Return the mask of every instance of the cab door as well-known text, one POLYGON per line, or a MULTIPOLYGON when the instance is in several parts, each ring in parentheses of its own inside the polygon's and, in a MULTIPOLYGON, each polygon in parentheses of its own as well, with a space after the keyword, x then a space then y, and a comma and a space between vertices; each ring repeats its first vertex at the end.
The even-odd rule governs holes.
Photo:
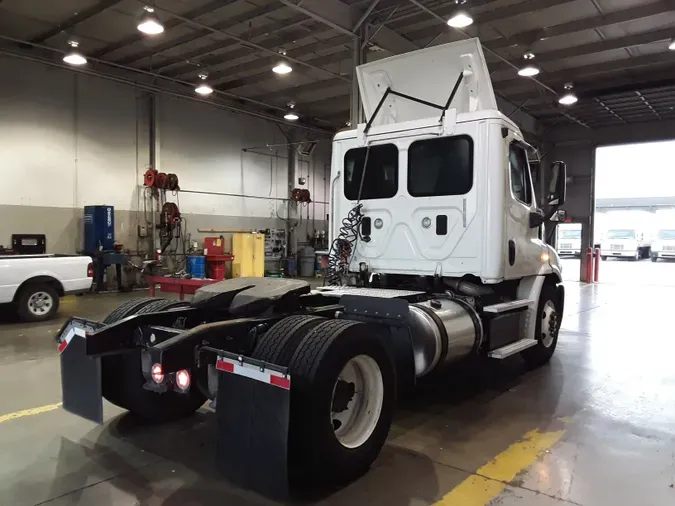
POLYGON ((505 279, 512 279, 535 274, 539 271, 542 261, 542 242, 539 238, 539 227, 530 228, 530 214, 537 209, 536 199, 534 193, 530 169, 525 145, 513 138, 507 138, 505 148, 508 159, 507 164, 508 175, 506 179, 505 214, 505 279))

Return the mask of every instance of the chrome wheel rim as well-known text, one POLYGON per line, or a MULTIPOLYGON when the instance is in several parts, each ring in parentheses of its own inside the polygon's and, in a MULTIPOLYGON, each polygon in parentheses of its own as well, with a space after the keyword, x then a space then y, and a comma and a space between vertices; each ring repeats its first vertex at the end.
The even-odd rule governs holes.
POLYGON ((349 360, 340 373, 334 385, 331 403, 331 422, 336 438, 345 448, 357 448, 364 444, 374 432, 381 414, 384 398, 384 388, 381 370, 374 359, 366 355, 359 355, 349 360))
POLYGON ((549 300, 545 303, 542 311, 541 332, 541 343, 547 348, 553 344, 557 332, 558 316, 555 305, 552 301, 549 300))
POLYGON ((39 291, 34 293, 29 297, 28 302, 28 308, 30 312, 34 315, 39 316, 43 316, 47 314, 53 309, 54 301, 52 297, 48 292, 39 291))

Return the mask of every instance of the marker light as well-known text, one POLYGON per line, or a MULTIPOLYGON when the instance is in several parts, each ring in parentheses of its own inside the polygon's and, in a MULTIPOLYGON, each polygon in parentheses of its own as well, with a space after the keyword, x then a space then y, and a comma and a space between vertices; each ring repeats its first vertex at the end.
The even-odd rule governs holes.
POLYGON ((180 389, 185 390, 190 387, 190 373, 186 370, 179 370, 176 374, 176 384, 180 389))
POLYGON ((159 384, 164 380, 164 375, 162 365, 158 363, 157 363, 152 366, 151 371, 152 380, 159 384))

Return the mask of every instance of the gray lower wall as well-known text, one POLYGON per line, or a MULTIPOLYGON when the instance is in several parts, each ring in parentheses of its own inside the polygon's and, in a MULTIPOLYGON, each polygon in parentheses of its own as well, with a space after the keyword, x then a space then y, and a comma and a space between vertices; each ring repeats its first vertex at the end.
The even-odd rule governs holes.
MULTIPOLYGON (((53 207, 0 205, 0 214, 3 218, 0 222, 0 244, 9 247, 11 243, 11 235, 24 233, 45 234, 47 239, 47 249, 49 253, 61 253, 72 254, 80 251, 83 246, 83 210, 53 207)), ((198 229, 235 230, 258 230, 270 228, 284 228, 285 222, 280 219, 255 217, 223 216, 183 213, 187 223, 187 233, 191 233, 191 238, 201 243, 204 237, 215 235, 230 236, 226 233, 199 233, 198 229)), ((137 238, 138 225, 146 222, 142 212, 115 210, 116 241, 123 244, 124 248, 133 251, 150 252, 149 242, 137 238)), ((325 230, 327 225, 325 220, 314 220, 305 218, 297 221, 296 234, 299 245, 305 242, 308 233, 313 235, 314 229, 325 230)))

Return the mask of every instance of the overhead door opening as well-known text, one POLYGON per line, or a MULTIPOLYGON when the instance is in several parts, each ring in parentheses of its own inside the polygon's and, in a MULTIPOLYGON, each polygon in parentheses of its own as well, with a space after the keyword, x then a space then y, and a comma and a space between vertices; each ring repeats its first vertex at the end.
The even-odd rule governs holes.
POLYGON ((666 284, 675 285, 675 161, 675 141, 597 147, 595 171, 595 192, 594 243, 601 246, 602 269, 600 281, 609 283, 666 284))

